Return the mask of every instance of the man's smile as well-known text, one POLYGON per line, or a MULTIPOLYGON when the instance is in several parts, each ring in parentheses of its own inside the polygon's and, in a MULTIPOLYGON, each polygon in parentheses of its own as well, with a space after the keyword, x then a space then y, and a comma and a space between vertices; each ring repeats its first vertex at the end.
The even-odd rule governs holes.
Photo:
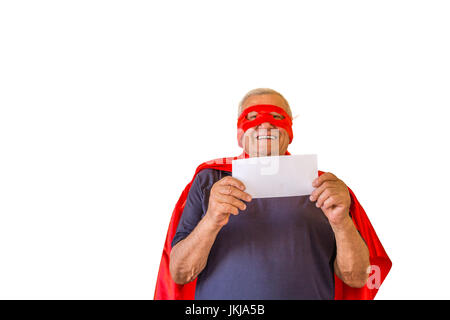
POLYGON ((256 140, 269 139, 274 140, 278 138, 277 136, 271 135, 260 135, 256 137, 258 139, 256 140))

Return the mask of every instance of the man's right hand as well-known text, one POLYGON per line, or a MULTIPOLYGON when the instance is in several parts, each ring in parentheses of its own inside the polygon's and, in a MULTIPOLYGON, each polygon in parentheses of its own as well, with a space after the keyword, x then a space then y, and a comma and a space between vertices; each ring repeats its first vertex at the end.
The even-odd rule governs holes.
POLYGON ((230 176, 228 176, 218 181, 212 186, 209 199, 208 209, 205 217, 214 225, 221 227, 227 224, 230 216, 229 214, 238 215, 240 210, 242 211, 246 209, 246 204, 242 200, 249 202, 251 201, 251 197, 248 193, 244 192, 245 186, 242 182, 237 179, 230 176))

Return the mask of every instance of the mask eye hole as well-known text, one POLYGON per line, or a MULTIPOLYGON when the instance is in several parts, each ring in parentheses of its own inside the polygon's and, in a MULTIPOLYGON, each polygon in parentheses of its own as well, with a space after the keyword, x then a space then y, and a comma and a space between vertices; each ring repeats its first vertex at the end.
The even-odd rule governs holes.
POLYGON ((272 115, 274 119, 279 120, 283 120, 285 117, 284 116, 279 114, 275 112, 272 112, 271 115, 272 115))
POLYGON ((256 118, 258 114, 257 112, 253 111, 254 112, 250 112, 247 116, 248 121, 249 120, 253 120, 256 119, 256 118))

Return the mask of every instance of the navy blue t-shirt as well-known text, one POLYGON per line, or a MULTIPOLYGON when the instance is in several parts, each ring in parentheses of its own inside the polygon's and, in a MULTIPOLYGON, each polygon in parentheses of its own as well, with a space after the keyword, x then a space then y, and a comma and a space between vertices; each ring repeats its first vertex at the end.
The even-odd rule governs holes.
MULTIPOLYGON (((334 299, 334 272, 333 265, 336 254, 336 244, 334 234, 328 221, 322 210, 309 200, 309 196, 296 196, 294 197, 264 198, 254 199, 247 203, 247 208, 236 216, 231 215, 229 221, 219 232, 210 252, 206 266, 198 276, 195 294, 195 299, 243 299, 247 300, 278 299, 334 299)), ((190 234, 207 211, 210 191, 213 184, 231 173, 213 169, 206 169, 199 172, 194 180, 187 198, 185 207, 172 243, 172 247, 190 234)))

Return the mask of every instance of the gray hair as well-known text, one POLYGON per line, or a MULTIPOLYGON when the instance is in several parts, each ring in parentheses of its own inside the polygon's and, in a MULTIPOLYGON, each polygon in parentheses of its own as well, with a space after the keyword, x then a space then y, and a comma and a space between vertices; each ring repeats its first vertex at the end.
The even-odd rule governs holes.
POLYGON ((242 108, 244 103, 249 97, 257 95, 271 94, 275 94, 281 97, 285 103, 288 108, 287 112, 292 119, 292 113, 289 104, 282 94, 272 89, 268 88, 257 88, 252 90, 251 90, 245 94, 245 95, 242 99, 239 104, 238 111, 238 117, 242 112, 242 108))

